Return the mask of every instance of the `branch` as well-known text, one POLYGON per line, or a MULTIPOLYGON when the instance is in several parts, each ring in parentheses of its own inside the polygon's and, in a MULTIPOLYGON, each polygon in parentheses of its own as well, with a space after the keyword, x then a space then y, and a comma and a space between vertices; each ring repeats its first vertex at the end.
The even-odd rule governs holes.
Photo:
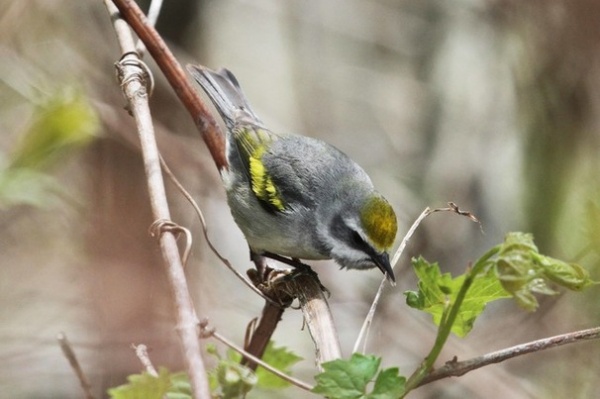
POLYGON ((310 391, 314 388, 310 385, 302 381, 288 375, 284 373, 263 361, 259 358, 249 353, 245 350, 241 348, 231 341, 218 333, 217 333, 215 329, 208 326, 208 320, 206 319, 200 322, 200 329, 201 327, 200 337, 205 338, 212 337, 219 341, 225 345, 241 354, 243 356, 250 359, 270 372, 279 377, 302 389, 310 391))
MULTIPOLYGON (((340 358, 341 352, 337 331, 333 322, 333 318, 325 296, 324 289, 315 273, 306 265, 307 272, 274 270, 265 265, 261 266, 257 265, 257 268, 266 267, 267 275, 264 282, 257 280, 257 272, 252 273, 251 278, 267 296, 278 299, 282 306, 276 306, 269 302, 265 304, 262 316, 256 329, 252 332, 247 347, 248 351, 261 357, 280 319, 284 310, 296 298, 303 313, 304 319, 315 346, 317 364, 320 368, 322 363, 340 358)), ((256 364, 244 358, 243 363, 252 369, 256 369, 256 364)))
POLYGON ((77 377, 84 392, 86 399, 95 399, 91 391, 91 385, 89 381, 85 375, 69 342, 65 334, 63 333, 58 333, 57 339, 63 352, 63 353, 68 360, 77 377))
MULTIPOLYGON (((380 284, 377 292, 361 328, 353 349, 353 353, 358 353, 361 342, 363 343, 361 354, 365 352, 368 333, 383 291, 387 277, 384 276, 380 284)), ((404 237, 398 249, 392 258, 391 265, 392 269, 395 267, 401 255, 405 248, 408 241, 412 236, 419 225, 426 217, 432 213, 431 209, 428 206, 419 216, 412 225, 411 227, 404 237)))
POLYGON ((421 380, 418 386, 420 386, 445 378, 456 376, 460 376, 474 370, 488 365, 498 363, 519 356, 585 340, 600 339, 600 327, 588 329, 541 339, 527 343, 518 345, 464 361, 457 361, 456 358, 448 362, 443 366, 431 372, 421 380))
MULTIPOLYGON (((147 180, 152 212, 155 219, 169 221, 170 215, 160 167, 159 156, 148 101, 146 84, 149 72, 135 52, 134 42, 128 27, 119 17, 118 12, 110 0, 105 0, 105 4, 113 21, 122 51, 124 55, 116 66, 123 91, 137 126, 147 180)), ((178 330, 193 393, 196 398, 210 398, 210 390, 206 370, 200 352, 200 346, 197 336, 197 328, 198 320, 194 310, 176 240, 174 233, 168 230, 161 230, 158 237, 167 275, 173 296, 177 318, 178 330)))
POLYGON ((156 62, 180 100, 188 110, 201 134, 204 141, 207 146, 216 165, 219 170, 227 167, 224 137, 206 105, 187 79, 184 71, 162 39, 133 0, 113 0, 123 17, 144 43, 148 51, 156 62))
POLYGON ((138 345, 132 344, 132 349, 134 349, 136 355, 144 367, 148 374, 154 377, 158 377, 159 375, 156 369, 153 365, 150 359, 148 353, 146 344, 140 344, 138 345))

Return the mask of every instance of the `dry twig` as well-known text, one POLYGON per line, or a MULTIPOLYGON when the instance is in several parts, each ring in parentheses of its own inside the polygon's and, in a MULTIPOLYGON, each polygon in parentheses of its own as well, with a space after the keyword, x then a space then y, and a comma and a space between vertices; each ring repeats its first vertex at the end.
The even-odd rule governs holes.
POLYGON ((68 360, 79 381, 84 393, 86 399, 95 399, 91 391, 91 385, 89 381, 85 375, 69 342, 65 334, 61 332, 58 334, 57 339, 63 352, 63 353, 68 360))
MULTIPOLYGON (((158 153, 148 101, 147 89, 146 85, 148 72, 147 68, 140 67, 141 63, 135 52, 134 41, 127 25, 120 18, 118 12, 111 1, 105 0, 105 4, 111 16, 123 55, 121 61, 116 65, 119 79, 131 112, 137 125, 147 179, 152 213, 156 220, 170 221, 170 214, 163 182, 158 153)), ((198 320, 194 310, 175 236, 173 232, 161 230, 158 238, 175 304, 179 333, 192 389, 196 398, 210 398, 210 392, 206 370, 200 352, 200 347, 197 337, 197 326, 198 320)))
POLYGON ((498 363, 519 356, 585 340, 600 339, 600 327, 588 329, 545 338, 504 349, 467 360, 463 361, 459 361, 455 358, 439 368, 432 371, 420 382, 419 386, 424 385, 445 378, 456 376, 460 376, 474 370, 488 365, 498 363))
POLYGON ((228 339, 216 332, 214 328, 209 327, 207 318, 199 323, 201 328, 200 337, 203 338, 207 338, 212 337, 225 345, 241 354, 243 356, 250 359, 270 372, 279 377, 304 390, 310 391, 314 388, 312 386, 304 382, 286 374, 266 363, 257 357, 249 353, 228 339))

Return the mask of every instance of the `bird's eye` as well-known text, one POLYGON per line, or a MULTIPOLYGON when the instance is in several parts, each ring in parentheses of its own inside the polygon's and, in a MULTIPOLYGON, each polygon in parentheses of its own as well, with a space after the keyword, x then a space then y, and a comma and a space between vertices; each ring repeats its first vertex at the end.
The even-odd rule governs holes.
POLYGON ((364 247, 366 243, 359 233, 357 231, 353 231, 352 236, 352 240, 354 244, 358 247, 364 247))

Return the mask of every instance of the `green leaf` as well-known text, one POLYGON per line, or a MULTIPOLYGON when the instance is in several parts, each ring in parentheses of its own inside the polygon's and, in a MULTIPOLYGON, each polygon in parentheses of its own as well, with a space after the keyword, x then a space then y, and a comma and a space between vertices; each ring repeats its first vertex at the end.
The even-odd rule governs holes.
POLYGON ((161 368, 157 377, 151 375, 146 373, 130 375, 128 378, 129 383, 108 390, 108 393, 112 399, 161 399, 165 396, 174 399, 192 399, 191 390, 187 377, 184 373, 178 373, 172 374, 165 368, 161 368))
POLYGON ((328 362, 322 364, 324 371, 316 376, 317 385, 313 388, 313 392, 321 394, 332 399, 357 399, 362 397, 366 394, 367 384, 373 379, 379 368, 381 359, 374 356, 369 356, 355 353, 349 360, 340 359, 328 362))
POLYGON ((218 359, 217 366, 209 372, 209 382, 211 390, 220 398, 226 399, 245 398, 246 394, 257 384, 257 375, 249 368, 240 364, 242 358, 240 354, 230 349, 227 352, 227 358, 222 358, 219 354, 217 348, 213 345, 207 345, 207 352, 218 359))
MULTIPOLYGON (((262 359, 263 361, 277 369, 291 376, 291 367, 303 359, 303 358, 295 354, 284 347, 275 347, 275 346, 272 340, 268 344, 262 359)), ((259 366, 256 371, 256 374, 258 378, 258 386, 262 388, 284 388, 290 385, 290 383, 271 373, 262 367, 259 366)))
POLYGON ((57 160, 62 154, 71 149, 88 143, 93 137, 99 126, 99 120, 95 111, 81 92, 71 88, 68 88, 60 92, 56 93, 45 101, 35 110, 32 123, 12 155, 10 166, 16 168, 33 168, 38 169, 49 166, 51 162, 57 160))
POLYGON ((494 262, 496 272, 505 290, 511 294, 520 306, 527 310, 532 311, 538 308, 538 302, 534 294, 554 295, 558 292, 551 288, 550 283, 572 290, 579 291, 595 283, 590 278, 587 270, 576 264, 567 263, 551 257, 540 254, 533 241, 533 235, 515 232, 508 234, 500 248, 498 255, 494 262))
POLYGON ((191 386, 188 375, 183 372, 171 374, 171 385, 166 395, 170 399, 192 399, 192 391, 191 386))
POLYGON ((0 209, 17 205, 27 205, 47 208, 57 202, 58 195, 63 189, 47 172, 47 168, 69 151, 88 143, 92 138, 99 125, 97 114, 83 94, 73 89, 68 88, 58 93, 55 93, 35 108, 31 122, 27 131, 22 135, 21 139, 4 168, 0 169, 0 209))
POLYGON ((367 399, 398 399, 405 391, 406 378, 402 376, 399 376, 398 369, 399 368, 393 367, 381 371, 378 375, 374 385, 373 391, 367 395, 367 399))
MULTIPOLYGON (((413 259, 413 267, 419 280, 417 292, 413 291, 406 292, 407 304, 412 307, 426 312, 432 315, 434 323, 439 326, 445 313, 455 302, 457 295, 465 281, 466 273, 454 278, 448 273, 442 274, 437 263, 430 264, 423 257, 413 259)), ((463 337, 470 332, 476 319, 483 311, 488 303, 498 299, 510 297, 496 277, 492 269, 488 268, 484 273, 473 276, 473 282, 460 308, 451 331, 458 336, 463 337)))
POLYGON ((8 168, 10 169, 0 170, 0 209, 18 205, 27 205, 42 208, 48 208, 57 203, 58 197, 55 193, 60 192, 61 188, 59 184, 53 177, 35 170, 24 168, 8 168))

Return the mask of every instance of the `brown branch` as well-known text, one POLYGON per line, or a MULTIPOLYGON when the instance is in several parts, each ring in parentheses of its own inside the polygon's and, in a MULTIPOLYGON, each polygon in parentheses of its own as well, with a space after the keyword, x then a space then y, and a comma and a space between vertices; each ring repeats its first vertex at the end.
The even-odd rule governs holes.
POLYGON ((463 375, 474 370, 488 365, 498 363, 519 356, 585 340, 600 339, 600 327, 588 329, 564 334, 541 339, 527 343, 514 346, 464 361, 457 361, 456 358, 448 362, 443 366, 431 372, 417 385, 420 386, 445 378, 463 375))
MULTIPOLYGON (((147 82, 151 80, 147 69, 135 52, 134 42, 128 27, 120 20, 118 12, 110 0, 105 0, 105 4, 113 21, 123 56, 116 66, 122 90, 128 102, 129 109, 135 120, 138 132, 147 181, 152 212, 155 220, 170 221, 170 216, 159 159, 159 154, 154 134, 154 130, 148 102, 147 82)), ((210 398, 210 391, 206 370, 201 355, 197 329, 198 321, 189 292, 181 258, 174 233, 167 229, 162 229, 157 234, 171 291, 173 296, 177 319, 177 325, 188 373, 195 398, 210 398)))
POLYGON ((184 71, 158 33, 151 25, 142 11, 133 0, 113 0, 123 17, 140 38, 176 93, 191 115, 205 142, 218 169, 226 168, 228 164, 226 158, 224 137, 209 110, 196 91, 191 85, 187 79, 184 71))
POLYGON ((91 385, 89 381, 85 375, 69 342, 65 334, 63 333, 58 334, 57 339, 63 352, 63 353, 68 360, 78 379, 83 390, 86 399, 95 399, 91 391, 91 385))
MULTIPOLYGON (((259 320, 256 328, 252 330, 244 349, 248 352, 259 358, 263 356, 267 346, 285 310, 284 306, 278 306, 267 301, 264 306, 260 320, 259 320)), ((258 365, 250 359, 245 357, 242 361, 242 364, 255 371, 258 365)))

